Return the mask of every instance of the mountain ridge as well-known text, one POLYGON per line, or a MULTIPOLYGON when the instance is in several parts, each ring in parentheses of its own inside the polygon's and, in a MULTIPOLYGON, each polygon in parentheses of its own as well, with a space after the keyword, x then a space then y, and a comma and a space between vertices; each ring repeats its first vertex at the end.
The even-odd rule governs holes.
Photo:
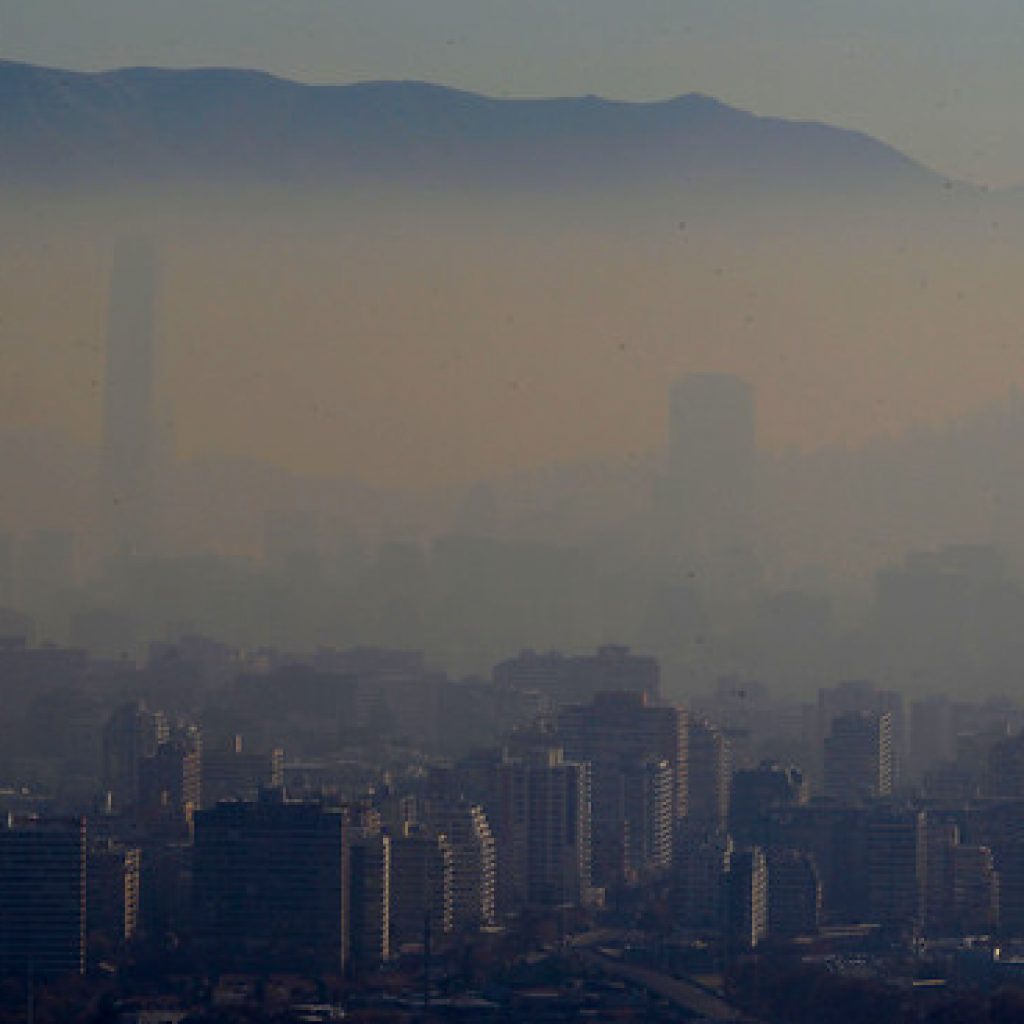
POLYGON ((653 101, 625 101, 594 96, 527 98, 494 97, 428 82, 379 80, 340 85, 301 83, 266 72, 232 68, 127 68, 104 71, 66 71, 0 59, 0 183, 61 183, 264 180, 276 183, 381 181, 552 187, 567 185, 736 183, 849 189, 937 184, 941 177, 888 145, 862 133, 817 122, 767 117, 739 109, 699 92, 653 101))

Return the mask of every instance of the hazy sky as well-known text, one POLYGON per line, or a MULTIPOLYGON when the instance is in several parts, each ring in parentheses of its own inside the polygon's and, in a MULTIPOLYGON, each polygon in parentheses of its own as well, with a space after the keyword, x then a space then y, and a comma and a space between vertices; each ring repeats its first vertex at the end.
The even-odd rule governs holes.
POLYGON ((177 66, 230 65, 263 68, 285 76, 324 83, 386 78, 423 79, 496 94, 534 95, 596 93, 619 98, 654 98, 698 90, 756 112, 823 120, 870 132, 945 173, 994 184, 1024 183, 1024 137, 1018 109, 1024 89, 1024 5, 1018 0, 683 0, 307 0, 0 0, 0 56, 84 70, 141 64, 177 66))

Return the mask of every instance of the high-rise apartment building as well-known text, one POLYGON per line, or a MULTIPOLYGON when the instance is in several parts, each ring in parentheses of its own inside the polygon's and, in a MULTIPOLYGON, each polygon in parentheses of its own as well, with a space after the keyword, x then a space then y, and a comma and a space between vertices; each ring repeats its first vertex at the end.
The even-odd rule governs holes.
POLYGON ((135 936, 139 923, 141 850, 110 840, 90 840, 87 858, 87 920, 89 933, 99 933, 116 946, 129 941, 135 936))
MULTIPOLYGON (((668 761, 673 775, 673 800, 676 819, 686 816, 688 795, 687 716, 684 710, 675 706, 649 704, 641 693, 625 691, 610 691, 597 694, 589 704, 572 705, 562 708, 558 716, 558 734, 568 760, 588 762, 597 767, 604 764, 618 766, 624 762, 642 763, 652 759, 668 761)), ((601 794, 594 792, 595 802, 602 799, 601 794)))
POLYGON ((349 953, 351 966, 358 971, 375 969, 390 959, 391 853, 391 841, 389 836, 379 831, 371 831, 352 839, 349 850, 349 953))
POLYGON ((767 862, 764 851, 757 846, 744 850, 733 852, 725 879, 725 928, 727 940, 731 948, 738 951, 755 948, 768 935, 768 890, 769 880, 767 862))
POLYGON ((534 750, 519 758, 505 760, 499 767, 500 804, 496 824, 500 902, 503 911, 515 911, 526 905, 544 906, 583 905, 590 901, 592 868, 591 765, 564 760, 560 748, 534 750))
POLYGON ((846 680, 833 687, 819 689, 818 699, 818 731, 821 744, 828 737, 835 719, 851 713, 882 715, 886 714, 890 716, 889 730, 891 739, 890 765, 892 788, 897 787, 906 757, 907 741, 906 717, 902 694, 896 691, 879 689, 869 680, 846 680))
POLYGON ((432 937, 442 937, 453 930, 453 898, 454 866, 451 846, 446 836, 431 829, 406 823, 391 840, 390 926, 392 951, 396 953, 405 945, 422 943, 428 931, 432 937))
POLYGON ((689 790, 686 825, 689 832, 724 830, 728 821, 732 771, 730 742, 721 729, 707 721, 691 719, 688 732, 688 774, 689 790))
POLYGON ((495 842, 486 814, 481 806, 467 803, 442 805, 431 812, 430 823, 447 837, 452 851, 453 883, 453 926, 456 931, 470 930, 494 924, 496 911, 496 861, 495 842))

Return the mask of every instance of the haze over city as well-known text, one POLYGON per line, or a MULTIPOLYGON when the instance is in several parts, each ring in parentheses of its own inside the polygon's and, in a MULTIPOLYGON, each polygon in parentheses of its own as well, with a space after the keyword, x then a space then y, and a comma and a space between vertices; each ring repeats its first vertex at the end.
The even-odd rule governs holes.
POLYGON ((778 1021, 1001 1022, 1024 1014, 1024 332, 1024 144, 1018 128, 1024 15, 1004 1, 835 5, 585 0, 507 4, 446 1, 0 3, 0 1021, 572 1021, 581 1019, 778 1021))

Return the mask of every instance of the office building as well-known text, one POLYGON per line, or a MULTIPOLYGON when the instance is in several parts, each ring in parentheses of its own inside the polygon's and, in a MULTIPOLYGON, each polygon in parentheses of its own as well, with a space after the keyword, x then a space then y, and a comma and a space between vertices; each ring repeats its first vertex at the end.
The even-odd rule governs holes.
POLYGON ((86 826, 83 819, 16 818, 9 815, 0 825, 0 975, 43 979, 84 971, 86 951, 86 826))
POLYGON ((194 900, 195 932, 202 953, 210 966, 222 969, 251 970, 268 967, 276 971, 339 972, 346 966, 349 923, 346 817, 342 811, 325 809, 320 803, 287 800, 279 792, 265 791, 257 802, 226 802, 195 814, 194 900))
POLYGON ((891 932, 907 933, 921 928, 926 904, 927 864, 927 821, 925 813, 882 805, 871 809, 866 818, 866 852, 869 919, 891 932))

